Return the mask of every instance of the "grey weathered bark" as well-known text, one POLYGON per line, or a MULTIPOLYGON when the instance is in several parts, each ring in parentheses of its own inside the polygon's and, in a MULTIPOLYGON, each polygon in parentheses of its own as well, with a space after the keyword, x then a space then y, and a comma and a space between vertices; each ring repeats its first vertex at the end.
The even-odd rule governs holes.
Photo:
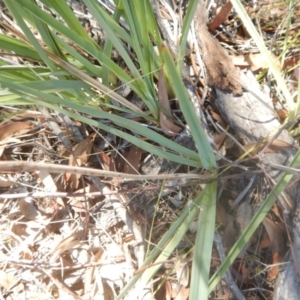
MULTIPOLYGON (((222 116, 233 130, 236 137, 245 144, 255 142, 269 135, 281 126, 274 113, 259 101, 249 92, 245 92, 240 96, 234 96, 230 93, 226 93, 222 90, 216 89, 216 97, 213 102, 218 108, 222 116)), ((294 257, 288 255, 287 259, 288 263, 278 276, 273 299, 279 300, 300 299, 300 286, 297 274, 300 269, 300 206, 298 186, 294 184, 285 189, 284 196, 279 196, 279 204, 288 224, 291 224, 292 217, 294 226, 292 234, 294 257), (296 214, 292 213, 296 208, 296 214)), ((294 156, 296 149, 277 151, 276 153, 265 153, 263 158, 264 162, 271 162, 283 165, 289 164, 294 156)), ((295 141, 287 134, 289 133, 285 130, 279 135, 278 139, 293 145, 295 141)), ((251 90, 258 94, 261 94, 258 84, 254 81, 248 80, 251 86, 251 90)), ((273 170, 268 173, 277 182, 282 172, 273 170)), ((266 95, 259 95, 264 100, 268 99, 266 95)))
MULTIPOLYGON (((207 29, 205 20, 207 19, 204 2, 200 0, 196 12, 194 20, 199 44, 208 76, 208 83, 215 92, 214 103, 222 117, 226 121, 235 137, 244 145, 256 142, 273 134, 281 125, 279 122, 276 114, 272 108, 272 102, 270 98, 261 91, 260 87, 250 73, 246 75, 238 72, 232 64, 230 57, 214 38, 212 38, 207 29)), ((289 262, 284 270, 279 274, 274 294, 274 299, 282 300, 289 299, 300 299, 300 282, 298 277, 300 268, 300 207, 297 184, 294 184, 289 186, 279 198, 279 204, 287 221, 293 219, 293 242, 292 247, 294 251, 294 256, 288 255, 289 262), (296 259, 298 262, 290 262, 296 259), (292 214, 295 208, 296 213, 292 214)), ((287 150, 281 150, 274 153, 264 153, 263 161, 286 165, 291 161, 296 152, 295 147, 287 150)), ((291 145, 295 145, 295 141, 284 129, 277 138, 291 145)), ((278 171, 272 170, 268 174, 277 182, 281 174, 278 171)))
MULTIPOLYGON (((242 82, 247 82, 247 89, 253 91, 261 100, 260 102, 252 93, 245 91, 239 96, 234 96, 230 93, 225 92, 217 88, 215 90, 216 96, 213 102, 220 112, 223 118, 232 130, 236 138, 244 145, 255 143, 265 138, 270 137, 275 134, 276 130, 281 126, 274 111, 270 109, 271 100, 268 96, 261 92, 260 88, 254 78, 251 78, 251 72, 245 75, 241 73, 240 78, 242 82)), ((275 153, 263 153, 263 162, 270 162, 282 165, 286 165, 290 163, 296 152, 296 148, 291 148, 278 151, 275 153)), ((285 192, 288 197, 279 197, 281 207, 284 213, 288 216, 294 206, 294 202, 296 195, 296 185, 291 185, 285 192)), ((285 129, 283 130, 277 138, 277 139, 295 147, 295 142, 285 129)), ((272 169, 269 174, 276 182, 279 178, 281 172, 272 169)))

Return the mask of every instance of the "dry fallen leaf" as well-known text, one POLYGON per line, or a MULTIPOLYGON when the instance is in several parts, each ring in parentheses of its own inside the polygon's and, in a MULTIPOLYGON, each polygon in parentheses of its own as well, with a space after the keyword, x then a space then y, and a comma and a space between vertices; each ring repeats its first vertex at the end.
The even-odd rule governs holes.
POLYGON ((295 68, 293 72, 293 77, 295 81, 299 81, 299 68, 300 70, 299 66, 298 68, 295 68))
MULTIPOLYGON (((269 144, 265 151, 267 153, 275 153, 275 152, 287 150, 295 148, 295 146, 291 144, 279 139, 275 139, 275 141, 274 139, 270 145, 269 144)), ((244 148, 248 151, 253 148, 252 154, 256 154, 263 150, 265 147, 269 142, 268 140, 262 142, 260 141, 255 143, 251 143, 244 145, 244 148)))
POLYGON ((124 164, 124 173, 133 174, 139 174, 138 169, 139 171, 141 161, 141 157, 143 152, 143 150, 135 145, 131 145, 129 151, 126 156, 126 160, 124 164))
POLYGON ((29 119, 39 119, 43 118, 42 114, 38 111, 32 111, 26 110, 28 111, 21 112, 15 115, 10 116, 11 111, 8 111, 8 115, 6 117, 5 115, 5 120, 9 119, 13 121, 19 121, 29 119))
POLYGON ((223 226, 226 226, 227 220, 227 213, 224 207, 218 203, 217 202, 216 219, 217 223, 223 226))
POLYGON ((288 111, 286 109, 282 108, 280 109, 279 110, 278 108, 277 113, 281 121, 285 120, 288 116, 288 111))
POLYGON ((8 180, 8 179, 1 176, 0 179, 0 187, 9 187, 15 184, 16 184, 16 182, 8 180))
POLYGON ((159 282, 158 283, 159 288, 155 294, 155 299, 158 299, 171 300, 172 296, 172 289, 171 284, 169 280, 167 280, 163 283, 159 282))
POLYGON ((175 300, 184 300, 188 299, 189 295, 189 288, 187 288, 183 286, 181 286, 180 289, 175 298, 175 300))
POLYGON ((51 256, 50 261, 53 262, 60 256, 60 254, 67 250, 69 250, 76 247, 80 247, 81 245, 80 239, 83 237, 83 231, 79 231, 64 239, 59 242, 52 250, 50 254, 51 256))
POLYGON ((263 221, 263 224, 265 228, 271 242, 272 258, 272 264, 276 265, 274 266, 269 270, 268 275, 269 279, 271 280, 275 279, 277 275, 279 270, 279 266, 278 264, 283 261, 283 258, 286 251, 285 247, 284 232, 283 228, 282 228, 271 220, 269 218, 265 217, 263 221))
POLYGON ((34 127, 33 125, 26 122, 13 122, 15 123, 4 124, 0 125, 0 140, 2 140, 8 137, 18 136, 26 133, 34 127))
MULTIPOLYGON (((245 54, 241 55, 231 56, 234 65, 242 69, 250 67, 253 73, 257 73, 263 69, 269 68, 268 67, 268 65, 264 57, 261 53, 248 53, 250 54, 245 54)), ((279 63, 277 59, 274 55, 270 53, 270 55, 274 58, 272 59, 276 62, 276 66, 279 71, 281 68, 279 63)))
POLYGON ((15 136, 20 136, 26 133, 31 130, 34 126, 33 125, 26 122, 13 122, 15 123, 4 124, 0 125, 0 157, 1 157, 4 151, 9 144, 18 143, 20 142, 20 140, 15 138, 15 136))
POLYGON ((225 22, 229 14, 232 7, 232 5, 231 1, 227 1, 222 7, 218 13, 211 21, 208 25, 209 29, 214 30, 218 28, 221 24, 225 22))
MULTIPOLYGON (((69 157, 69 166, 81 166, 87 163, 89 156, 91 152, 94 140, 96 135, 94 134, 93 134, 88 137, 73 147, 73 150, 69 157)), ((66 182, 68 182, 71 189, 73 190, 78 188, 79 182, 81 175, 77 174, 74 174, 66 173, 64 179, 65 177, 66 182)))
POLYGON ((209 111, 209 112, 212 117, 218 124, 225 129, 227 126, 227 125, 220 115, 212 110, 209 111))
MULTIPOLYGON (((166 115, 163 109, 160 109, 159 112, 160 126, 164 131, 165 134, 169 136, 174 136, 179 132, 183 129, 174 123, 174 121, 170 116, 166 115)), ((167 112, 171 113, 171 110, 168 95, 167 89, 165 81, 163 68, 161 68, 159 72, 158 89, 158 98, 161 105, 167 112)))
POLYGON ((176 270, 177 279, 179 284, 185 287, 187 287, 189 283, 189 267, 188 263, 182 263, 176 270))
MULTIPOLYGON (((40 170, 36 172, 36 173, 42 182, 44 186, 45 191, 54 193, 58 191, 56 184, 51 175, 48 171, 44 170, 40 170)), ((52 214, 53 217, 55 213, 56 213, 60 206, 65 208, 65 206, 64 202, 61 197, 58 197, 54 200, 51 199, 48 203, 47 201, 47 207, 45 207, 45 211, 43 211, 47 214, 52 214)), ((58 229, 63 225, 63 223, 57 222, 55 227, 58 229)))
POLYGON ((94 146, 94 150, 97 154, 100 159, 102 168, 104 169, 102 170, 110 171, 110 160, 111 162, 110 156, 107 155, 104 151, 100 150, 99 150, 95 147, 94 146))

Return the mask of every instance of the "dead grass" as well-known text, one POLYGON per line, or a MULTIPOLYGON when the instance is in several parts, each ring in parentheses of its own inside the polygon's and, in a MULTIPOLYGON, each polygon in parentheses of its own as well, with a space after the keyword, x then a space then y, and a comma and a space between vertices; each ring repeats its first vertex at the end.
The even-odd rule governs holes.
MULTIPOLYGON (((182 208, 203 188, 205 175, 197 176, 191 181, 174 174, 193 171, 191 169, 167 162, 165 172, 171 175, 158 175, 158 170, 164 163, 133 145, 109 133, 97 131, 93 128, 72 120, 66 116, 44 109, 39 111, 32 107, 24 108, 1 106, 0 149, 1 161, 24 161, 19 171, 2 172, 0 178, 0 209, 1 213, 0 230, 0 280, 2 299, 115 299, 124 286, 134 274, 142 272, 140 268, 146 253, 155 245, 181 212, 182 208), (74 171, 83 167, 104 171, 100 174, 86 171, 82 174, 74 171), (66 166, 66 170, 49 168, 39 167, 48 163, 66 166), (148 170, 147 181, 139 181, 137 175, 141 170, 148 170), (132 174, 132 181, 118 180, 121 173, 132 174), (35 162, 35 168, 25 171, 26 162, 35 162), (146 169, 146 165, 149 160, 153 163, 146 169)), ((210 299, 234 299, 232 287, 242 292, 246 299, 271 299, 274 281, 285 252, 286 237, 285 222, 281 216, 279 207, 275 206, 263 225, 231 268, 232 278, 225 277, 212 294, 210 299)), ((256 206, 260 204, 266 193, 263 182, 254 188, 246 184, 248 176, 234 167, 220 181, 220 198, 217 210, 217 227, 222 237, 223 244, 215 247, 210 270, 215 270, 223 259, 222 254, 228 251, 251 218, 256 206), (248 200, 239 205, 235 201, 245 190, 248 200)), ((299 36, 299 4, 293 8, 293 17, 288 31, 284 21, 287 16, 287 4, 281 3, 274 13, 267 3, 260 8, 248 7, 261 33, 276 55, 281 57, 287 80, 298 78, 295 67, 299 62, 299 45, 293 35, 299 36)), ((196 219, 170 260, 161 262, 162 267, 154 279, 153 289, 156 299, 187 299, 189 292, 189 272, 195 236, 196 219)), ((259 55, 255 53, 242 26, 235 28, 235 23, 241 23, 231 12, 224 20, 223 30, 213 28, 213 32, 228 50, 236 66, 251 69, 258 75, 265 67, 259 55)), ((274 94, 274 103, 284 120, 286 116, 284 104, 274 94)), ((223 120, 210 106, 205 113, 222 125, 223 120)), ((193 63, 195 55, 191 54, 191 82, 195 80, 198 66, 193 63)), ((223 143, 222 134, 215 134, 215 144, 227 148, 223 143)), ((198 82, 197 92, 200 97, 204 94, 204 86, 198 82)), ((174 124, 161 125, 162 130, 174 130, 174 124)), ((212 12, 211 23, 218 17, 217 10, 212 12)), ((290 83, 291 92, 296 92, 296 84, 290 83)), ((268 83, 266 74, 261 80, 263 84, 268 83)), ((167 11, 163 9, 164 16, 168 17, 167 11)), ((206 103, 201 103, 202 107, 206 107, 206 103)))

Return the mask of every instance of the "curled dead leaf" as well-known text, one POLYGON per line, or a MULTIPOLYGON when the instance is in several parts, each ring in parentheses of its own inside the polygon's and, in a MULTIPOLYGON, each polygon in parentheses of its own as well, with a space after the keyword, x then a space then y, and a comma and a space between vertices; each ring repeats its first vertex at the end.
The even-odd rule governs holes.
POLYGON ((155 294, 155 299, 160 299, 171 300, 172 298, 172 288, 171 284, 169 280, 167 280, 164 282, 163 283, 159 282, 158 287, 159 287, 156 293, 155 294))

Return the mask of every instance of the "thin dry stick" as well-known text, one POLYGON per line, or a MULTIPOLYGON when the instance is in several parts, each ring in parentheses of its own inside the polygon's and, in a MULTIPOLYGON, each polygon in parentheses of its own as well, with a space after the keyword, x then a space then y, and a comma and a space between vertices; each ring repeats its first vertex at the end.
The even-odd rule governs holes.
MULTIPOLYGON (((122 189, 110 191, 104 190, 106 191, 89 192, 75 193, 77 192, 72 193, 64 192, 56 192, 38 191, 22 193, 15 193, 11 194, 7 193, 0 194, 0 199, 14 199, 30 197, 37 198, 47 197, 56 198, 83 198, 84 196, 90 198, 109 195, 129 193, 139 192, 141 190, 141 186, 137 188, 129 189, 122 189)), ((173 186, 167 186, 164 190, 175 191, 182 187, 186 187, 193 186, 198 183, 198 181, 189 184, 185 184, 173 186)), ((156 186, 142 187, 144 191, 155 191, 161 189, 161 186, 155 185, 156 186)), ((208 183, 211 181, 200 181, 203 182, 208 183)))
POLYGON ((61 282, 57 279, 49 272, 43 269, 41 269, 42 272, 49 277, 58 288, 64 291, 68 294, 74 298, 72 299, 78 300, 82 300, 82 298, 68 288, 65 284, 61 282))
MULTIPOLYGON (((129 189, 109 190, 104 190, 93 192, 80 193, 74 192, 57 192, 37 191, 22 193, 6 193, 0 194, 0 199, 14 199, 30 197, 37 198, 47 197, 56 198, 81 198, 85 196, 90 198, 109 195, 130 193, 139 192, 143 187, 143 191, 153 191, 160 190, 162 186, 154 184, 150 186, 146 186, 129 189)), ((225 180, 232 179, 237 177, 242 178, 240 177, 244 175, 242 173, 235 175, 223 176, 216 179, 212 177, 212 179, 208 178, 200 180, 196 180, 189 183, 175 184, 177 185, 171 186, 169 185, 165 186, 164 191, 175 191, 181 188, 190 187, 200 183, 209 183, 213 182, 217 180, 225 180)), ((250 171, 254 174, 262 173, 262 171, 250 171)), ((248 171, 246 177, 248 177, 249 173, 248 171)), ((16 181, 15 184, 19 184, 16 181)), ((14 184, 14 182, 11 183, 14 184)))
MULTIPOLYGON (((245 298, 240 290, 232 277, 231 273, 229 270, 225 273, 224 278, 225 280, 231 290, 237 299, 241 300, 245 300, 245 298)), ((225 253, 221 239, 221 238, 218 232, 216 232, 214 238, 215 243, 221 260, 223 262, 225 259, 225 253)))
POLYGON ((274 169, 282 171, 293 175, 300 176, 300 171, 299 167, 295 167, 297 168, 287 166, 274 163, 270 162, 263 162, 264 165, 269 166, 274 169))
POLYGON ((105 263, 101 262, 94 262, 83 264, 77 264, 70 266, 61 266, 63 265, 57 263, 53 264, 37 261, 15 260, 6 260, 5 262, 8 264, 20 266, 27 269, 51 270, 52 272, 55 271, 70 271, 79 270, 85 268, 91 268, 108 265, 114 264, 118 262, 124 262, 126 257, 120 256, 119 257, 115 257, 112 259, 106 261, 105 263))
POLYGON ((180 173, 172 174, 146 175, 138 175, 107 171, 103 170, 98 170, 90 168, 52 164, 41 163, 21 161, 4 161, 0 163, 0 173, 13 172, 19 172, 46 171, 50 173, 70 173, 91 176, 111 177, 115 180, 119 179, 121 181, 148 180, 188 179, 206 179, 210 178, 210 173, 202 174, 196 174, 190 173, 184 174, 180 173))

